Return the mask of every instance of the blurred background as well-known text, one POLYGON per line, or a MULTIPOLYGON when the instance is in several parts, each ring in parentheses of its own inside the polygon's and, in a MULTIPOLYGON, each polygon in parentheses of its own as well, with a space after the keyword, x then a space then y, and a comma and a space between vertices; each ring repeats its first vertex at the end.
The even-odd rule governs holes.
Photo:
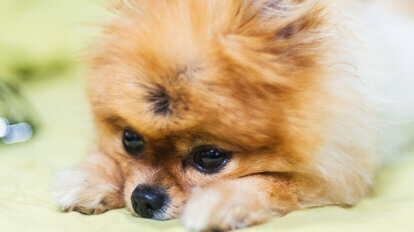
MULTIPOLYGON (((51 90, 47 84, 62 81, 81 81, 83 51, 86 45, 97 31, 94 23, 98 21, 98 16, 104 13, 102 1, 96 0, 89 1, 83 0, 0 0, 0 118, 6 118, 10 125, 23 122, 29 123, 37 134, 41 129, 43 124, 38 114, 44 114, 44 109, 36 109, 36 103, 30 95, 38 88, 44 87, 51 90)), ((42 105, 51 105, 54 99, 43 99, 42 105)), ((48 121, 54 118, 49 116, 41 119, 48 121)))
MULTIPOLYGON (((0 118, 6 119, 10 125, 21 123, 28 123, 34 131, 33 139, 25 143, 6 145, 0 141, 0 164, 12 165, 11 159, 20 159, 23 154, 26 163, 20 165, 43 170, 36 161, 48 157, 46 160, 52 162, 60 162, 59 159, 54 160, 53 153, 57 157, 63 157, 56 154, 63 153, 75 144, 79 144, 79 150, 83 150, 83 136, 92 132, 88 122, 89 117, 87 104, 84 100, 82 71, 83 67, 82 62, 84 49, 90 42, 98 30, 96 26, 100 16, 105 14, 104 4, 99 0, 0 0, 0 118), (62 147, 60 141, 65 141, 72 146, 62 147), (8 159, 6 163, 1 161, 4 157, 8 159)), ((74 148, 67 157, 79 158, 81 153, 74 148)), ((11 173, 4 173, 4 167, 1 173, 7 176, 11 173)))
MULTIPOLYGON (((89 217, 77 213, 61 214, 51 196, 52 176, 56 170, 73 165, 81 160, 88 148, 93 132, 90 114, 84 92, 85 81, 82 76, 84 50, 98 32, 96 25, 105 14, 105 0, 0 0, 0 118, 6 118, 9 125, 28 123, 33 130, 34 136, 26 142, 6 145, 0 141, 0 225, 3 231, 116 231, 122 229, 143 231, 168 229, 172 231, 183 231, 177 222, 155 222, 134 218, 125 210, 112 211, 99 216, 89 217)), ((379 175, 375 193, 356 207, 351 209, 336 207, 297 212, 258 228, 252 230, 261 229, 271 231, 273 227, 283 231, 308 231, 313 228, 322 231, 388 231, 398 224, 399 231, 410 231, 414 226, 412 219, 414 214, 414 190, 406 186, 412 186, 414 159, 408 159, 388 167, 379 175)), ((402 0, 406 5, 389 4, 390 9, 395 7, 404 14, 414 14, 413 0, 402 0)), ((393 0, 383 0, 386 5, 393 0)))

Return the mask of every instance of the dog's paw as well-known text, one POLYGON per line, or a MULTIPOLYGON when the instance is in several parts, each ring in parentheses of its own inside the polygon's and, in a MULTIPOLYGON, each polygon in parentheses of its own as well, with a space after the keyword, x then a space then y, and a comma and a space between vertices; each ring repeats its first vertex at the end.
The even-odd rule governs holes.
POLYGON ((58 204, 63 212, 77 211, 84 214, 91 215, 101 214, 108 210, 122 207, 122 205, 119 186, 110 183, 102 176, 79 169, 73 168, 75 169, 65 169, 58 172, 55 181, 55 189, 53 194, 58 204))
POLYGON ((181 218, 181 222, 185 227, 191 231, 225 231, 244 228, 266 222, 276 215, 265 205, 266 201, 261 201, 260 196, 252 196, 236 190, 228 188, 209 188, 204 190, 198 190, 194 192, 193 196, 187 204, 181 218))

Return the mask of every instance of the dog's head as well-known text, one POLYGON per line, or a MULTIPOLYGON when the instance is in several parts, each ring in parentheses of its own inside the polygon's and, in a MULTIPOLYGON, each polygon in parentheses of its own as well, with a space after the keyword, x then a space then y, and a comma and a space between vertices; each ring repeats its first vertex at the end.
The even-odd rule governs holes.
POLYGON ((90 62, 88 92, 97 124, 100 151, 118 161, 124 180, 124 192, 126 204, 132 211, 144 217, 162 220, 177 217, 194 187, 201 187, 220 180, 237 178, 257 173, 272 172, 289 172, 297 170, 309 159, 308 155, 319 141, 320 127, 323 113, 317 110, 322 91, 318 90, 318 77, 323 71, 323 63, 325 42, 319 32, 326 25, 321 6, 308 7, 303 1, 261 1, 217 0, 195 1, 180 0, 168 1, 141 0, 137 1, 125 1, 113 8, 116 16, 103 26, 103 34, 95 44, 90 62))

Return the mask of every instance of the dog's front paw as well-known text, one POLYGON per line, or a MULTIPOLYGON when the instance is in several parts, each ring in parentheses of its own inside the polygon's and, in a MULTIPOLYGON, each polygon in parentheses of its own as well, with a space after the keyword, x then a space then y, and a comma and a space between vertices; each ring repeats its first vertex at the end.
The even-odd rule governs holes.
POLYGON ((66 169, 57 173, 55 187, 53 194, 62 210, 66 212, 77 211, 84 214, 91 215, 101 214, 108 210, 122 207, 123 205, 121 190, 119 186, 114 183, 109 182, 110 179, 106 178, 102 173, 93 172, 93 169, 89 170, 85 170, 77 168, 72 169, 66 169))
POLYGON ((266 204, 266 199, 261 199, 260 193, 256 196, 250 194, 250 191, 244 191, 240 188, 241 192, 237 192, 237 188, 232 190, 230 186, 225 186, 221 185, 203 190, 198 190, 194 192, 193 196, 187 204, 181 219, 182 224, 188 229, 192 231, 225 231, 243 228, 262 223, 269 220, 275 215, 266 204))

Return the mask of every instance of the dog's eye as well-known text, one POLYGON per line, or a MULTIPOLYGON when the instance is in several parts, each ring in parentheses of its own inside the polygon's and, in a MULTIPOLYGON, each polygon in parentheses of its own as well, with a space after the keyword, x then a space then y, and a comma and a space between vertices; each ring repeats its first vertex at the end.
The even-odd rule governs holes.
POLYGON ((217 171, 225 165, 229 159, 230 155, 230 153, 226 151, 224 151, 214 146, 208 145, 205 145, 197 147, 192 151, 193 161, 194 163, 196 168, 200 171, 206 173, 212 173, 217 171))
POLYGON ((143 137, 139 134, 135 132, 126 130, 124 133, 123 138, 123 144, 125 149, 128 153, 132 155, 136 155, 140 153, 144 150, 145 146, 145 141, 143 137))

